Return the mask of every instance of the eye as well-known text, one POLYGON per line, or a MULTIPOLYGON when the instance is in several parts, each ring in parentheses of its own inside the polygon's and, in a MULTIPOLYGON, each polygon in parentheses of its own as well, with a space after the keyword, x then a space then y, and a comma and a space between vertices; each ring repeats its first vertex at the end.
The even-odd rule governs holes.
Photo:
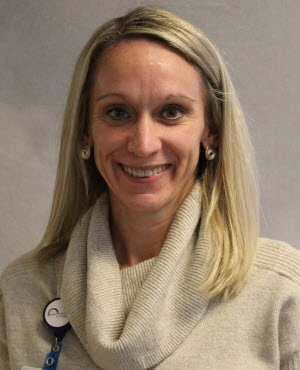
POLYGON ((113 108, 108 110, 107 112, 108 116, 114 120, 125 120, 129 118, 129 114, 126 111, 126 110, 120 107, 115 107, 113 108))
POLYGON ((163 112, 167 114, 162 114, 163 118, 165 118, 173 120, 180 118, 181 118, 185 111, 185 110, 183 107, 175 105, 171 105, 171 106, 166 107, 163 112), (178 116, 178 112, 180 113, 178 116))

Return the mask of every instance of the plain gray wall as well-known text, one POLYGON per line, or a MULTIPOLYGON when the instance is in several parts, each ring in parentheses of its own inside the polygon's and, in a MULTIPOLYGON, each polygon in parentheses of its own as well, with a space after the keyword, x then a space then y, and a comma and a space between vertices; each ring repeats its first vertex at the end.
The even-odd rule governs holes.
MULTIPOLYGON (((28 0, 0 0, 0 63, 1 83, 0 87, 1 139, 0 153, 1 157, 1 220, 0 271, 12 260, 36 246, 43 235, 49 216, 54 185, 59 146, 58 137, 69 85, 76 59, 85 43, 93 31, 105 21, 124 13, 142 2, 131 0, 108 1, 100 0, 52 0, 48 1, 28 0)), ((261 221, 261 236, 284 240, 300 250, 299 223, 300 213, 299 190, 300 171, 299 166, 300 131, 299 126, 300 109, 299 98, 300 74, 299 29, 300 9, 299 0, 184 0, 164 0, 150 4, 161 5, 182 16, 206 33, 209 38, 222 53, 241 101, 249 127, 252 141, 255 148, 261 193, 261 200, 264 217, 261 221)))

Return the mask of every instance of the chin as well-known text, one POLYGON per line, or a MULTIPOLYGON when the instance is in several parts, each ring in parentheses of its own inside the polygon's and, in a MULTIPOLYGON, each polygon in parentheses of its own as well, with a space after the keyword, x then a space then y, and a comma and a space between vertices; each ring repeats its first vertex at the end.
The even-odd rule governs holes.
POLYGON ((172 202, 171 199, 159 199, 159 197, 152 194, 153 195, 140 195, 136 197, 130 201, 128 201, 125 203, 127 207, 137 212, 150 212, 148 213, 160 211, 162 210, 172 202))

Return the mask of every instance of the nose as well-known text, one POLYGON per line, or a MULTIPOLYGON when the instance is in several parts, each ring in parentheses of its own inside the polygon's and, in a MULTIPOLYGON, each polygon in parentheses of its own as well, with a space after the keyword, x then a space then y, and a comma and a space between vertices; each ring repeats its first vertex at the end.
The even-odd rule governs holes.
POLYGON ((128 151, 134 154, 139 157, 148 157, 152 154, 157 152, 161 149, 162 145, 161 139, 159 133, 159 129, 155 121, 151 117, 143 115, 145 116, 139 118, 132 127, 132 129, 128 143, 128 151))

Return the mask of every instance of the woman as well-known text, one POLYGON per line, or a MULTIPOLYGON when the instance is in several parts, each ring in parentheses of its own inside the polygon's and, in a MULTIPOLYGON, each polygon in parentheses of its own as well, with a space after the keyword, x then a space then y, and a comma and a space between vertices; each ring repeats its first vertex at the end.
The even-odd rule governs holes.
POLYGON ((240 106, 226 69, 217 50, 201 32, 180 17, 159 8, 143 6, 130 11, 127 15, 111 20, 99 28, 87 43, 79 58, 72 81, 64 119, 57 176, 51 215, 44 237, 38 247, 9 266, 1 277, 1 369, 39 368, 64 369, 273 369, 300 369, 300 253, 286 243, 258 238, 258 203, 254 170, 253 152, 240 106))

